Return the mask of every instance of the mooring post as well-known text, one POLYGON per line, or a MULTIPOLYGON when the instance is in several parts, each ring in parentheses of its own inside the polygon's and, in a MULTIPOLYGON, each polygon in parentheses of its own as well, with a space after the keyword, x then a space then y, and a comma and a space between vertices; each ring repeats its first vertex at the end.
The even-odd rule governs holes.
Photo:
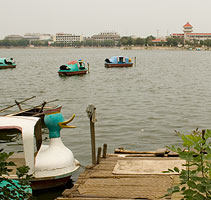
POLYGON ((88 73, 90 73, 89 63, 87 63, 88 69, 88 73))
POLYGON ((107 144, 104 144, 103 147, 103 158, 106 158, 107 150, 107 144))
POLYGON ((136 67, 136 57, 134 57, 134 62, 136 67))
POLYGON ((96 109, 94 105, 89 105, 86 110, 88 117, 90 120, 90 125, 91 141, 92 157, 92 164, 95 165, 96 165, 96 154, 95 139, 95 127, 94 123, 97 121, 95 115, 96 117, 96 109))
POLYGON ((97 158, 97 164, 101 163, 100 162, 100 160, 102 149, 101 147, 98 147, 97 158))

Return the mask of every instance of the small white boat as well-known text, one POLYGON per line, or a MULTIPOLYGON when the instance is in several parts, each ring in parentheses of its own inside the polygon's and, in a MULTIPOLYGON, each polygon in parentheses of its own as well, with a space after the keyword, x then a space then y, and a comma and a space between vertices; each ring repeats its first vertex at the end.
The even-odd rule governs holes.
MULTIPOLYGON (((61 128, 74 128, 74 126, 67 126, 67 122, 68 123, 73 120, 74 116, 66 122, 61 113, 60 114, 61 106, 54 109, 45 111, 45 123, 49 130, 50 145, 45 145, 41 144, 40 140, 41 131, 37 134, 35 131, 41 126, 39 117, 6 116, 0 117, 0 129, 19 129, 22 133, 23 147, 24 153, 16 153, 12 155, 9 159, 17 164, 16 168, 25 165, 30 168, 29 173, 34 176, 30 181, 33 190, 41 189, 45 189, 62 185, 65 185, 70 179, 72 173, 80 167, 79 162, 75 159, 73 154, 71 150, 66 147, 63 143, 60 136, 60 132, 61 128), (35 152, 35 147, 34 134, 36 138, 36 143, 39 151, 35 152)), ((7 177, 13 179, 17 179, 16 173, 14 169, 13 172, 7 177)))

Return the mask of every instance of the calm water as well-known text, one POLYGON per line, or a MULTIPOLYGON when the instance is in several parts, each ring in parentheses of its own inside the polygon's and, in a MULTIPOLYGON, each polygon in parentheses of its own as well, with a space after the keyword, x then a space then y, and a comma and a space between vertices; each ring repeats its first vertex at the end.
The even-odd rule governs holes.
MULTIPOLYGON (((39 104, 44 101, 50 101, 56 99, 60 99, 54 104, 59 104, 63 106, 62 110, 65 118, 71 117, 74 112, 76 117, 71 124, 78 127, 75 129, 66 129, 62 131, 62 138, 66 146, 72 150, 75 156, 84 166, 91 163, 91 152, 90 143, 89 120, 86 113, 86 109, 89 104, 94 104, 97 109, 96 138, 97 146, 101 146, 106 142, 108 145, 108 152, 112 153, 115 148, 120 147, 133 150, 154 150, 158 148, 162 148, 168 145, 175 145, 180 144, 180 139, 175 135, 174 130, 180 131, 184 133, 189 133, 196 128, 211 128, 211 52, 207 51, 180 51, 136 50, 102 49, 0 49, 0 57, 11 57, 15 58, 17 65, 16 69, 0 70, 0 77, 1 82, 0 93, 0 109, 13 104, 15 99, 20 100, 36 95, 36 99, 28 101, 25 106, 39 104), (90 74, 82 76, 66 77, 59 77, 57 73, 59 66, 73 59, 81 59, 90 63, 90 74), (132 58, 137 57, 137 65, 131 68, 113 69, 108 69, 104 67, 104 60, 114 55, 124 55, 132 58)), ((1 146, 8 150, 16 151, 20 148, 15 142, 11 143, 2 143, 1 146)), ((77 173, 73 178, 77 179, 77 173)))

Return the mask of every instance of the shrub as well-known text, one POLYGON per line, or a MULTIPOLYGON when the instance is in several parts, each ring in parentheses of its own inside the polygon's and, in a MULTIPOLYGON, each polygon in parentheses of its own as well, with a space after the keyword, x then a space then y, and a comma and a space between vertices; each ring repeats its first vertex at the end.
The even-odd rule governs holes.
POLYGON ((192 132, 192 134, 186 135, 177 132, 181 138, 183 142, 183 146, 185 147, 185 151, 180 148, 173 147, 167 147, 172 151, 178 153, 180 158, 186 160, 186 169, 182 169, 181 172, 176 166, 174 169, 170 169, 166 172, 176 172, 180 173, 180 183, 177 185, 172 187, 167 190, 168 194, 164 196, 169 196, 176 192, 180 192, 183 196, 182 200, 206 200, 211 199, 211 130, 204 130, 200 131, 197 129, 192 132))
POLYGON ((29 180, 31 177, 31 175, 27 175, 29 168, 28 166, 22 166, 17 168, 16 170, 16 174, 18 178, 18 180, 16 180, 8 179, 7 176, 12 170, 7 167, 16 166, 14 162, 7 162, 7 160, 13 153, 14 152, 7 153, 2 150, 0 150, 0 199, 9 200, 13 200, 18 199, 16 200, 28 199, 31 195, 31 190, 29 180))

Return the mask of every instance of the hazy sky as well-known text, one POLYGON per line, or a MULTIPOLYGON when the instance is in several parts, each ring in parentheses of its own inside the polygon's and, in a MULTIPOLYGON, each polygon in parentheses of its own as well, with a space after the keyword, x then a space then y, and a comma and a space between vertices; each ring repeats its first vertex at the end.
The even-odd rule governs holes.
POLYGON ((194 32, 207 32, 211 33, 211 0, 127 0, 45 0, 0 0, 1 9, 0 14, 0 20, 1 24, 0 33, 0 39, 3 39, 6 35, 13 34, 18 34, 23 35, 26 33, 46 33, 55 34, 58 32, 77 34, 82 34, 85 36, 91 36, 91 35, 106 31, 117 31, 121 36, 126 35, 135 35, 141 37, 145 37, 150 35, 159 36, 164 36, 171 33, 182 32, 182 26, 188 21, 194 26, 194 32))

